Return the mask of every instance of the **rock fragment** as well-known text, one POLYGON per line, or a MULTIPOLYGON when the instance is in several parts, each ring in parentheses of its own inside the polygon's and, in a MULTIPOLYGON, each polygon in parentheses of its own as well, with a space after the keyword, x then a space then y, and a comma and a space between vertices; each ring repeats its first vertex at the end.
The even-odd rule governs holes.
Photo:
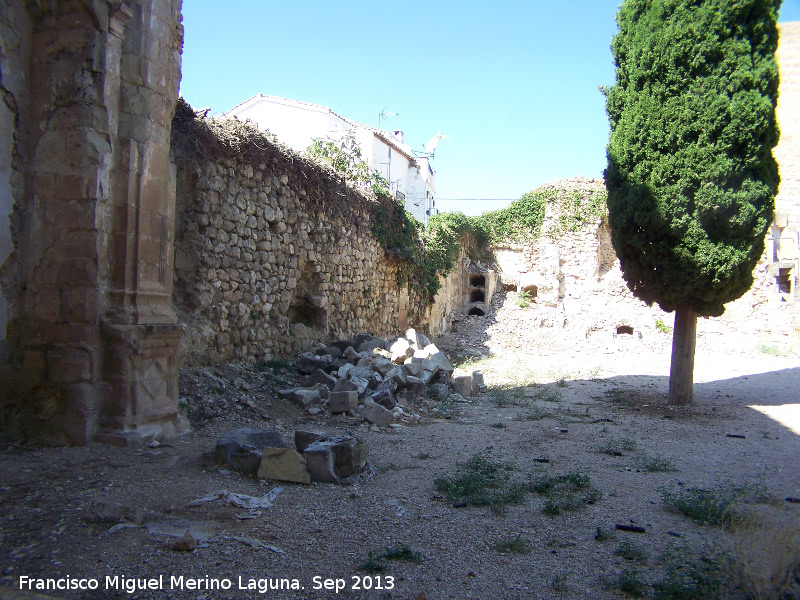
POLYGON ((310 483, 311 479, 308 471, 305 457, 295 450, 287 448, 263 448, 262 453, 262 460, 257 474, 258 478, 298 483, 310 483))

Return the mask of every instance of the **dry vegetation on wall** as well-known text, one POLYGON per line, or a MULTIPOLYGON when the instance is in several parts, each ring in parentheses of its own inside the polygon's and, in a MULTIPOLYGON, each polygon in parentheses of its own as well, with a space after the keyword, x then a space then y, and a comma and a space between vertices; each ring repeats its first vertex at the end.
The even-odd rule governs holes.
POLYGON ((372 198, 348 186, 343 178, 322 163, 300 159, 293 151, 283 145, 270 133, 260 131, 248 123, 234 119, 222 120, 199 118, 193 109, 183 98, 179 98, 173 120, 171 144, 175 163, 182 167, 217 161, 224 158, 234 159, 243 164, 277 163, 281 170, 304 181, 307 187, 316 188, 323 193, 307 194, 307 201, 310 206, 321 210, 330 217, 352 218, 354 205, 364 207, 376 203, 383 204, 386 199, 372 198))

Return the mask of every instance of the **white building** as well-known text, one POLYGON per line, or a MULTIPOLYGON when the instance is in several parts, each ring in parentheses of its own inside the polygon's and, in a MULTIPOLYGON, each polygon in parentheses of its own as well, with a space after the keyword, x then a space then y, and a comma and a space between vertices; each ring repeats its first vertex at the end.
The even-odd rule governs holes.
POLYGON ((431 163, 432 153, 415 156, 410 147, 404 143, 402 131, 388 132, 346 119, 326 107, 284 98, 260 94, 245 101, 222 115, 223 118, 237 118, 242 121, 248 120, 261 130, 267 130, 288 146, 298 152, 304 151, 317 139, 337 140, 350 131, 361 149, 363 159, 390 182, 390 192, 405 202, 406 209, 418 220, 427 224, 428 215, 435 213, 435 174, 431 163))

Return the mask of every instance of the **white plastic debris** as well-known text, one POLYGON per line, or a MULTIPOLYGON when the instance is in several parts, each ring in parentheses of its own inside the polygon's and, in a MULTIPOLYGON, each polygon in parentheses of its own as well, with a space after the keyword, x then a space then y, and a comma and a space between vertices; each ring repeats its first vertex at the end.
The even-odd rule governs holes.
POLYGON ((243 494, 235 493, 225 490, 221 490, 207 494, 207 495, 189 502, 186 506, 195 506, 220 499, 237 507, 249 509, 270 508, 278 494, 285 488, 278 486, 269 491, 267 494, 261 497, 256 497, 243 494))

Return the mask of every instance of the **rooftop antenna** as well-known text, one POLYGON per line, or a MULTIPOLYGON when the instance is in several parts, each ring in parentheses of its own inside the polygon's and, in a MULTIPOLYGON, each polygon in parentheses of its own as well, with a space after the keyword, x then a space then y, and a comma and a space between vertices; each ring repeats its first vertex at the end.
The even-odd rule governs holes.
POLYGON ((437 134, 430 139, 425 146, 425 154, 433 155, 437 146, 442 139, 445 139, 449 136, 441 134, 441 130, 439 130, 437 134))
POLYGON ((399 113, 395 112, 387 112, 387 108, 385 106, 379 114, 378 119, 378 129, 381 129, 382 121, 386 121, 387 117, 399 116, 399 113))

